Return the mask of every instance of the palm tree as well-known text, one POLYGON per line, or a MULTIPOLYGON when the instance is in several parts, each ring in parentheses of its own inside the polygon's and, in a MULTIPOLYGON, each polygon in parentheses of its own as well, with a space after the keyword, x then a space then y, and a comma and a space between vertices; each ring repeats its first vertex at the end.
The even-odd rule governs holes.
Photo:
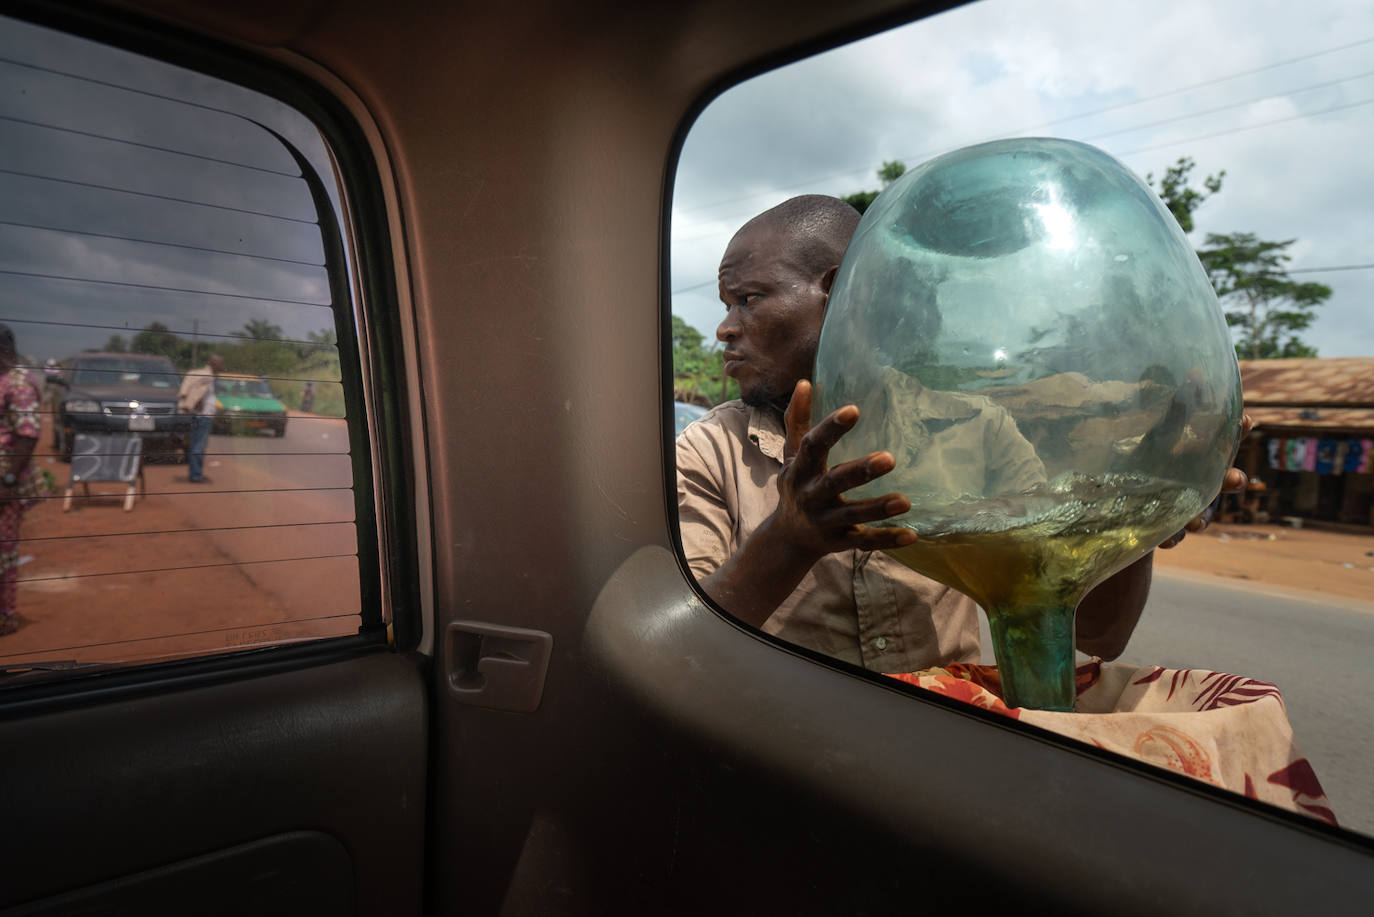
POLYGON ((254 319, 243 325, 243 330, 234 334, 242 337, 246 337, 256 340, 281 340, 283 332, 281 327, 262 319, 254 319))

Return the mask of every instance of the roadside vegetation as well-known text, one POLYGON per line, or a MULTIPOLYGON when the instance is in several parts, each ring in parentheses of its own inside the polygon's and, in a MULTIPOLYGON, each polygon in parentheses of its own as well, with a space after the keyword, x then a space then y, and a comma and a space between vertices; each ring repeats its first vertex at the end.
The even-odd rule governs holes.
POLYGON ((118 334, 110 337, 104 345, 105 351, 156 354, 168 357, 181 373, 203 366, 212 352, 224 357, 226 372, 264 377, 277 398, 290 409, 300 409, 306 381, 314 382, 313 413, 337 417, 345 417, 345 409, 336 336, 332 328, 309 333, 304 341, 284 339, 281 327, 262 320, 252 320, 231 338, 188 338, 173 332, 161 323, 153 323, 130 338, 118 334))

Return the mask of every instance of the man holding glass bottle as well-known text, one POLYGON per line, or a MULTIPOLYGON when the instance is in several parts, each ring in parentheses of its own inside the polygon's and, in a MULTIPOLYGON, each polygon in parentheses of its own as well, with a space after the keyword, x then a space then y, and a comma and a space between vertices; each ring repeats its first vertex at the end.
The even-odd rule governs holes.
MULTIPOLYGON (((827 468, 828 451, 856 424, 860 410, 850 404, 811 426, 811 374, 831 285, 860 214, 845 202, 819 195, 795 197, 747 222, 731 239, 719 268, 720 295, 727 311, 715 334, 724 345, 725 373, 738 381, 742 399, 718 406, 677 440, 678 496, 682 540, 689 564, 705 592, 734 616, 790 642, 878 672, 909 672, 953 662, 976 662, 980 654, 976 604, 958 592, 911 571, 881 551, 908 545, 917 537, 907 529, 871 525, 909 510, 911 501, 899 494, 849 501, 842 494, 891 472, 895 458, 884 450, 827 468)), ((1121 653, 1135 627, 1149 592, 1153 556, 1148 555, 1097 586, 1078 606, 1077 645, 1085 652, 1111 660, 1121 653)), ((1233 468, 1225 487, 1243 486, 1243 474, 1233 468)), ((1016 462, 1011 440, 997 460, 1016 462)), ((1197 531, 1206 524, 1199 517, 1187 529, 1197 531)))

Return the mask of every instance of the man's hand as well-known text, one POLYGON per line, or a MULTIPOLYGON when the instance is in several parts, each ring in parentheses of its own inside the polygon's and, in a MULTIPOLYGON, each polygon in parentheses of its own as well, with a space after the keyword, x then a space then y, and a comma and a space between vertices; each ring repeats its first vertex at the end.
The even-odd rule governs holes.
POLYGON ((873 550, 906 546, 917 539, 909 529, 865 525, 909 511, 911 502, 899 493, 849 502, 842 493, 889 473, 894 467, 894 457, 883 450, 827 469, 828 453, 843 435, 853 428, 860 414, 854 405, 842 406, 811 429, 812 384, 804 379, 797 383, 785 416, 787 461, 778 479, 779 506, 767 523, 771 536, 790 545, 801 556, 812 558, 812 562, 829 553, 854 548, 873 550))
MULTIPOLYGON (((1198 533, 1204 530, 1211 521, 1210 506, 1187 524, 1184 529, 1175 534, 1158 546, 1167 549, 1174 547, 1183 541, 1187 533, 1198 533)), ((1242 491, 1248 483, 1248 476, 1239 468, 1234 467, 1226 471, 1220 493, 1233 493, 1242 491)), ((1247 414, 1242 415, 1240 440, 1243 442, 1253 428, 1253 419, 1247 414)))
POLYGON ((718 569, 699 581, 703 589, 733 616, 759 627, 796 588, 815 563, 828 553, 855 548, 870 550, 905 546, 917 540, 915 533, 903 528, 870 526, 865 524, 909 511, 910 501, 899 494, 848 502, 842 493, 892 471, 895 459, 889 452, 877 452, 830 468, 826 465, 830 448, 856 424, 860 411, 852 405, 839 409, 811 428, 812 387, 808 381, 799 381, 796 386, 784 418, 786 433, 785 463, 778 480, 779 506, 718 569))

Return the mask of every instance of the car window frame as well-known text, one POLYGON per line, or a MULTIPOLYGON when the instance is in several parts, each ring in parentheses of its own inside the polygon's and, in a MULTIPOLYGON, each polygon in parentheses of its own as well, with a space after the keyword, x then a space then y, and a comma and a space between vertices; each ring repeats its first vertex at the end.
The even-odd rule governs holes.
POLYGON ((956 0, 892 15, 870 18, 845 30, 755 58, 727 72, 701 91, 680 118, 665 162, 659 232, 659 320, 661 433, 669 548, 682 578, 704 608, 736 628, 786 654, 802 658, 925 705, 931 705, 1058 748, 1064 753, 1088 757, 1202 799, 1208 799, 1306 834, 1320 836, 1374 855, 1374 837, 1244 796, 1238 792, 1074 739, 889 677, 811 649, 788 642, 736 618, 709 597, 687 563, 676 492, 676 437, 674 433, 674 376, 672 333, 672 221, 675 181, 688 134, 706 109, 738 85, 848 44, 981 0, 956 0))

